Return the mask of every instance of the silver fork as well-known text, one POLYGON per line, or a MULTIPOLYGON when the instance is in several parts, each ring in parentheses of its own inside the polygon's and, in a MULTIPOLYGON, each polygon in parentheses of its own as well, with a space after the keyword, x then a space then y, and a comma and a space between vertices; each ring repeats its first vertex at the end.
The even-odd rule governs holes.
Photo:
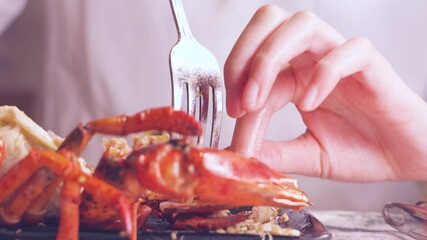
POLYGON ((172 82, 172 102, 174 109, 185 111, 195 117, 196 113, 197 100, 199 100, 199 120, 202 124, 204 129, 204 134, 198 138, 198 144, 203 146, 206 130, 206 126, 209 107, 209 94, 212 89, 212 105, 213 109, 212 118, 212 124, 210 138, 210 146, 217 148, 218 146, 221 127, 223 104, 223 82, 218 62, 211 52, 204 47, 193 37, 186 18, 181 0, 170 0, 170 2, 178 34, 178 41, 171 50, 170 55, 170 66, 172 82), (184 105, 186 99, 187 106, 184 105))

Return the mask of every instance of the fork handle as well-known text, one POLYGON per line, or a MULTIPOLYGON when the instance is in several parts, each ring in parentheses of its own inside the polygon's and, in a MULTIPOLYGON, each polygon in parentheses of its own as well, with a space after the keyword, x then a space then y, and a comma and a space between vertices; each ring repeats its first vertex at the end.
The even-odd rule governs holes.
POLYGON ((192 39, 193 37, 187 20, 181 0, 170 0, 170 3, 174 18, 176 27, 178 32, 178 35, 179 39, 184 39, 182 38, 188 39, 192 39))

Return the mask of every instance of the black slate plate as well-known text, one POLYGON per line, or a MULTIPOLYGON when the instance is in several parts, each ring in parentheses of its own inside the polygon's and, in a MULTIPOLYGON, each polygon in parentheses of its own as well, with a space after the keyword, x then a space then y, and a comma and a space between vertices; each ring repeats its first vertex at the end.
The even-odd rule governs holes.
MULTIPOLYGON (((224 240, 228 239, 235 240, 252 240, 263 239, 263 237, 258 235, 238 234, 225 234, 201 232, 183 231, 159 230, 154 231, 140 231, 138 234, 138 239, 151 240, 171 240, 175 239, 184 240, 224 240)), ((289 227, 300 230, 302 234, 299 238, 292 237, 274 236, 273 239, 282 240, 296 239, 307 240, 322 240, 331 239, 332 235, 324 226, 324 225, 307 211, 306 210, 296 211, 286 210, 285 212, 290 216, 289 227)), ((35 228, 37 227, 25 228, 6 228, 2 227, 0 230, 0 240, 52 240, 56 239, 57 228, 51 227, 35 228)), ((120 237, 116 232, 82 231, 80 233, 80 240, 91 240, 95 239, 110 240, 125 240, 128 238, 120 237)))

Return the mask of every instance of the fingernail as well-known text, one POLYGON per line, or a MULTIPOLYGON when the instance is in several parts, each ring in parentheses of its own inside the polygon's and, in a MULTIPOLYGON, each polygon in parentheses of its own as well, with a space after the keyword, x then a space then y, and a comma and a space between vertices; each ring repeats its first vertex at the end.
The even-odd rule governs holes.
POLYGON ((246 111, 239 111, 238 114, 236 114, 235 118, 239 118, 243 117, 246 113, 246 111))
POLYGON ((240 96, 233 94, 229 94, 231 93, 227 92, 226 99, 226 106, 228 115, 232 118, 237 118, 241 116, 242 114, 240 99, 241 95, 240 96))
POLYGON ((252 82, 250 83, 249 83, 245 90, 244 95, 244 97, 242 101, 243 102, 243 106, 250 109, 254 108, 257 106, 259 91, 259 87, 257 83, 253 82, 252 82))
POLYGON ((241 110, 240 107, 237 107, 232 110, 228 111, 228 115, 232 118, 236 118, 236 119, 241 117, 245 115, 246 113, 246 111, 241 110))
POLYGON ((303 109, 308 110, 308 111, 313 109, 316 98, 318 93, 317 88, 313 87, 312 87, 308 89, 305 97, 303 100, 302 105, 303 109))

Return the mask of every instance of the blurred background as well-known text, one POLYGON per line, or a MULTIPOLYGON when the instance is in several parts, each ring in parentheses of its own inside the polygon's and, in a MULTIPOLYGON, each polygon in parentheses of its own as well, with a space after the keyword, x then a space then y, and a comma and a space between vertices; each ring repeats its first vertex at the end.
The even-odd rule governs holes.
MULTIPOLYGON (((130 114, 143 109, 171 104, 171 90, 168 59, 170 49, 176 42, 177 36, 168 0, 129 0, 125 1, 109 0, 98 1, 94 0, 39 0, 35 1, 15 0, 0 0, 0 105, 16 105, 42 126, 62 136, 68 134, 77 123, 108 115, 130 114)), ((425 27, 427 2, 422 0, 316 0, 310 1, 212 0, 208 1, 192 0, 182 0, 194 36, 215 55, 222 67, 233 45, 255 11, 264 4, 273 3, 290 12, 301 10, 312 11, 341 32, 345 37, 364 36, 386 57, 409 86, 422 97, 426 97, 427 65, 427 31, 425 27)), ((369 211, 380 211, 385 203, 390 201, 413 202, 426 198, 423 184, 416 182, 388 182, 371 184, 341 183, 300 176, 295 176, 299 181, 300 187, 306 191, 315 204, 311 209, 333 209, 369 211)), ((274 140, 287 140, 304 133, 305 128, 295 108, 290 105, 275 115, 266 138, 274 140)), ((235 121, 224 114, 220 147, 226 147, 230 143, 235 121)), ((95 165, 101 153, 100 143, 95 140, 84 154, 91 163, 95 165)))

